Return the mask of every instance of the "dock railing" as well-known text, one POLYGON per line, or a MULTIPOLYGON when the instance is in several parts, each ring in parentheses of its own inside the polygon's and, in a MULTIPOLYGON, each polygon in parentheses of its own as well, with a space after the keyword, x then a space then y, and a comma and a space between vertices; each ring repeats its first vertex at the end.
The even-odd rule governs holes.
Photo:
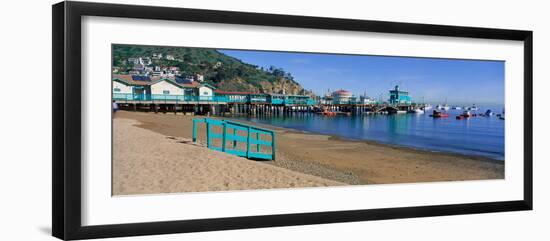
POLYGON ((275 131, 232 121, 207 118, 195 118, 193 121, 193 142, 197 142, 197 130, 200 123, 205 123, 206 127, 206 144, 209 149, 215 150, 243 157, 260 159, 275 160, 276 147, 275 143, 275 131), (217 127, 222 127, 222 132, 215 133, 212 127, 217 127), (262 146, 267 146, 271 153, 262 152, 262 146), (243 150, 238 148, 238 143, 244 143, 246 148, 243 150), (221 145, 216 146, 214 142, 216 139, 221 141, 221 145), (245 135, 238 135, 239 131, 245 132, 245 135), (265 138, 261 139, 263 135, 265 138))

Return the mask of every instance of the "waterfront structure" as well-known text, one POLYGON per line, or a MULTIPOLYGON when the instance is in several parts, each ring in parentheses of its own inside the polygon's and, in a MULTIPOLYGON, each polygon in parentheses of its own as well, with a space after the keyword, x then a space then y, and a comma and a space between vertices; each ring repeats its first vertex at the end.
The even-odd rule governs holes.
POLYGON ((184 87, 179 84, 174 80, 165 78, 158 80, 150 85, 151 91, 151 97, 154 99, 179 99, 177 98, 183 99, 183 98, 185 94, 184 87))
POLYGON ((125 98, 136 99, 145 98, 146 95, 150 94, 150 85, 151 81, 148 77, 135 75, 136 76, 128 75, 114 75, 112 87, 113 94, 113 98, 125 98))
POLYGON ((411 104, 412 102, 412 100, 410 96, 409 97, 409 92, 400 90, 398 85, 396 85, 394 89, 389 91, 390 95, 389 103, 392 104, 411 104))
POLYGON ((346 90, 340 89, 341 90, 334 91, 332 94, 333 102, 336 103, 344 103, 348 102, 352 99, 353 95, 351 92, 346 90))
POLYGON ((419 106, 411 103, 407 92, 399 90, 398 86, 391 92, 390 104, 376 101, 366 96, 354 97, 351 92, 344 90, 333 91, 330 96, 319 98, 306 95, 294 95, 265 93, 221 91, 208 84, 196 81, 192 78, 162 78, 157 76, 125 75, 113 75, 113 100, 123 108, 133 107, 134 110, 141 109, 156 111, 160 110, 167 111, 204 114, 222 114, 226 113, 239 114, 245 114, 276 115, 293 112, 320 112, 325 111, 336 112, 345 114, 356 113, 399 113, 413 110, 419 106))
POLYGON ((245 103, 248 101, 248 97, 250 94, 254 94, 251 92, 239 92, 227 91, 215 90, 215 95, 220 97, 224 97, 227 101, 227 102, 238 103, 245 103))
POLYGON ((359 99, 359 103, 365 105, 371 105, 376 103, 376 100, 373 98, 369 97, 365 95, 361 95, 359 99))
POLYGON ((113 80, 112 88, 113 94, 133 94, 133 85, 123 80, 117 78, 113 80))
POLYGON ((200 100, 213 100, 214 98, 214 93, 215 87, 208 84, 200 84, 196 82, 192 82, 199 87, 195 89, 199 92, 195 94, 198 95, 200 100))

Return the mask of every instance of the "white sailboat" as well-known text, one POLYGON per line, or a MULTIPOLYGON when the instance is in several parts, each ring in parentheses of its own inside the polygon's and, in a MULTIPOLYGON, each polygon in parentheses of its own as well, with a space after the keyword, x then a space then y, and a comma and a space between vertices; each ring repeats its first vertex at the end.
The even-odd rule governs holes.
POLYGON ((448 104, 447 103, 447 98, 445 98, 445 103, 441 108, 440 110, 443 110, 448 111, 450 108, 448 104))
POLYGON ((437 105, 436 108, 438 110, 444 110, 446 111, 450 109, 450 107, 446 104, 442 105, 437 105))
POLYGON ((467 110, 474 111, 480 110, 479 109, 474 103, 473 105, 467 108, 467 110))

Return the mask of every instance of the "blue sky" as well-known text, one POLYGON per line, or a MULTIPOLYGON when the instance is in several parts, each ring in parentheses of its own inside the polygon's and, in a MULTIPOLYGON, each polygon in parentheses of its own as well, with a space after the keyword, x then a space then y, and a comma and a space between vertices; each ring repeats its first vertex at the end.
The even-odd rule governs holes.
POLYGON ((327 89, 333 91, 337 89, 346 89, 357 95, 362 94, 366 91, 368 96, 388 98, 388 90, 397 84, 403 89, 409 91, 414 100, 419 101, 424 100, 433 104, 443 103, 447 97, 448 104, 464 105, 469 104, 483 104, 502 105, 504 101, 504 62, 497 61, 461 60, 445 59, 352 55, 320 54, 282 52, 227 50, 219 51, 242 60, 247 63, 267 67, 271 65, 282 68, 293 75, 295 80, 307 89, 311 89, 318 95, 326 93, 327 89))

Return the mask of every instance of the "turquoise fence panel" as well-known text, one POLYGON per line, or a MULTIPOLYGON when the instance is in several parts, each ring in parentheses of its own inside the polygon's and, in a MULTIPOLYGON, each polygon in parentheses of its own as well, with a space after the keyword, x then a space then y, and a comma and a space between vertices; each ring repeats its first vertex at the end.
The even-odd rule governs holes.
POLYGON ((239 156, 250 158, 264 159, 271 160, 275 160, 275 135, 274 131, 253 126, 237 122, 223 120, 219 120, 207 118, 197 118, 193 120, 193 142, 197 142, 197 128, 200 123, 206 123, 206 131, 207 147, 210 149, 220 151, 239 156), (213 132, 212 127, 217 126, 222 127, 222 133, 217 133, 213 132), (242 150, 238 149, 238 143, 244 143, 246 146, 246 150, 242 150), (219 146, 214 146, 213 141, 215 139, 220 139, 222 144, 219 146), (261 152, 261 146, 266 146, 270 151, 270 153, 261 152), (246 132, 246 136, 237 135, 240 130, 246 132), (261 140, 262 135, 271 140, 261 140))

